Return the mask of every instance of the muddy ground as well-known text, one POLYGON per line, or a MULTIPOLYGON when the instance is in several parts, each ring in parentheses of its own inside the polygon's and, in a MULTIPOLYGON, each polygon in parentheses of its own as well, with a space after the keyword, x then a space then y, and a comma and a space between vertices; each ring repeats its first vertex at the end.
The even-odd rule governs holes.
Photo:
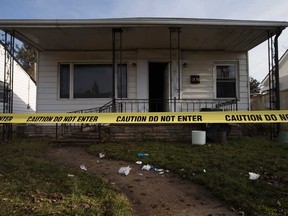
POLYGON ((204 188, 196 184, 184 180, 169 172, 164 172, 164 174, 158 174, 160 172, 141 170, 143 165, 139 165, 123 161, 118 161, 103 159, 94 156, 86 152, 83 148, 77 147, 63 147, 65 148, 52 147, 47 155, 49 160, 59 165, 80 168, 80 165, 84 165, 87 169, 87 171, 98 175, 121 191, 130 199, 133 209, 133 215, 138 216, 156 215, 161 216, 167 215, 184 216, 228 216, 239 215, 239 212, 232 211, 233 208, 225 206, 208 191, 204 188), (118 173, 120 167, 124 167, 129 165, 133 168, 127 176, 118 173))

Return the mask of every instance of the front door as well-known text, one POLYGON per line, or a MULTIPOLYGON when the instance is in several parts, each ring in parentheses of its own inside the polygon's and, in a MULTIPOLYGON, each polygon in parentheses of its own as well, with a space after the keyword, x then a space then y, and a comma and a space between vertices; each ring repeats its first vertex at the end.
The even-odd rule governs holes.
POLYGON ((169 106, 168 101, 168 87, 169 89, 168 82, 168 70, 167 72, 168 64, 166 63, 158 63, 152 62, 154 63, 149 63, 149 112, 163 112, 167 111, 167 107, 169 106))

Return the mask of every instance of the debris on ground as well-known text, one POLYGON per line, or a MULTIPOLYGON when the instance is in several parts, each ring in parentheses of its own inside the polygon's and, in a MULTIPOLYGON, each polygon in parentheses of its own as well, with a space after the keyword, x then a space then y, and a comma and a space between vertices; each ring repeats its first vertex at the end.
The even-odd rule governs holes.
POLYGON ((127 176, 130 172, 131 169, 133 169, 129 166, 125 167, 121 167, 118 172, 120 174, 126 175, 127 176))
POLYGON ((147 170, 148 172, 151 168, 151 165, 147 164, 148 165, 144 165, 142 168, 142 170, 147 170))
MULTIPOLYGON (((149 170, 157 172, 160 174, 164 174, 165 173, 164 169, 157 168, 148 164, 144 165, 142 168, 142 170, 144 170, 151 171, 149 170)), ((168 172, 169 172, 169 170, 165 170, 168 172)))
POLYGON ((67 174, 68 177, 73 177, 75 176, 71 174, 67 174))
POLYGON ((140 157, 146 157, 150 155, 146 153, 145 153, 138 153, 137 156, 140 157))
POLYGON ((101 159, 105 157, 105 154, 101 153, 99 153, 99 158, 101 159))
POLYGON ((142 161, 136 161, 136 164, 141 165, 142 163, 142 161))
POLYGON ((85 170, 83 171, 87 171, 87 169, 84 165, 80 165, 80 169, 85 170))
POLYGON ((249 172, 249 179, 252 180, 257 180, 260 176, 261 175, 253 172, 249 172))

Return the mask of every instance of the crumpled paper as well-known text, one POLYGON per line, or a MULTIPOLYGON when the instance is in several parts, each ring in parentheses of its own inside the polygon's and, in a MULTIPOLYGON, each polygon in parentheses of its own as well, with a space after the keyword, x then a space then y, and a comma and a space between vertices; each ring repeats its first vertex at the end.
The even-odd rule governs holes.
POLYGON ((125 167, 121 167, 118 172, 120 174, 124 174, 126 177, 130 172, 131 169, 133 169, 129 166, 125 167))
POLYGON ((249 179, 251 180, 255 180, 259 178, 260 176, 261 175, 256 173, 250 172, 249 173, 249 179))

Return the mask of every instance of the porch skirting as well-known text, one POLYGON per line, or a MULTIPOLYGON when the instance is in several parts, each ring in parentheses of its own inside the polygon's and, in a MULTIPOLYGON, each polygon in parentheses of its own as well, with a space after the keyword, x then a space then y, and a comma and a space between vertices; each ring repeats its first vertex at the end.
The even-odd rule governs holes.
MULTIPOLYGON (((114 142, 121 141, 143 141, 147 140, 176 141, 184 141, 191 142, 191 130, 201 130, 204 128, 204 124, 109 124, 111 125, 96 126, 92 126, 88 131, 88 128, 83 130, 84 136, 87 135, 87 132, 95 134, 93 137, 99 137, 99 140, 104 141, 110 141, 114 142)), ((18 135, 22 135, 32 137, 47 137, 56 138, 56 125, 38 125, 28 124, 18 126, 16 132, 18 135)), ((240 125, 235 125, 231 127, 231 131, 228 138, 237 138, 242 137, 242 131, 240 125)), ((69 133, 60 135, 60 136, 67 135, 69 133)))
POLYGON ((114 124, 110 126, 110 141, 128 140, 143 141, 148 140, 152 140, 179 141, 191 141, 191 130, 199 130, 204 125, 196 124, 139 124, 134 124, 120 125, 114 124))

